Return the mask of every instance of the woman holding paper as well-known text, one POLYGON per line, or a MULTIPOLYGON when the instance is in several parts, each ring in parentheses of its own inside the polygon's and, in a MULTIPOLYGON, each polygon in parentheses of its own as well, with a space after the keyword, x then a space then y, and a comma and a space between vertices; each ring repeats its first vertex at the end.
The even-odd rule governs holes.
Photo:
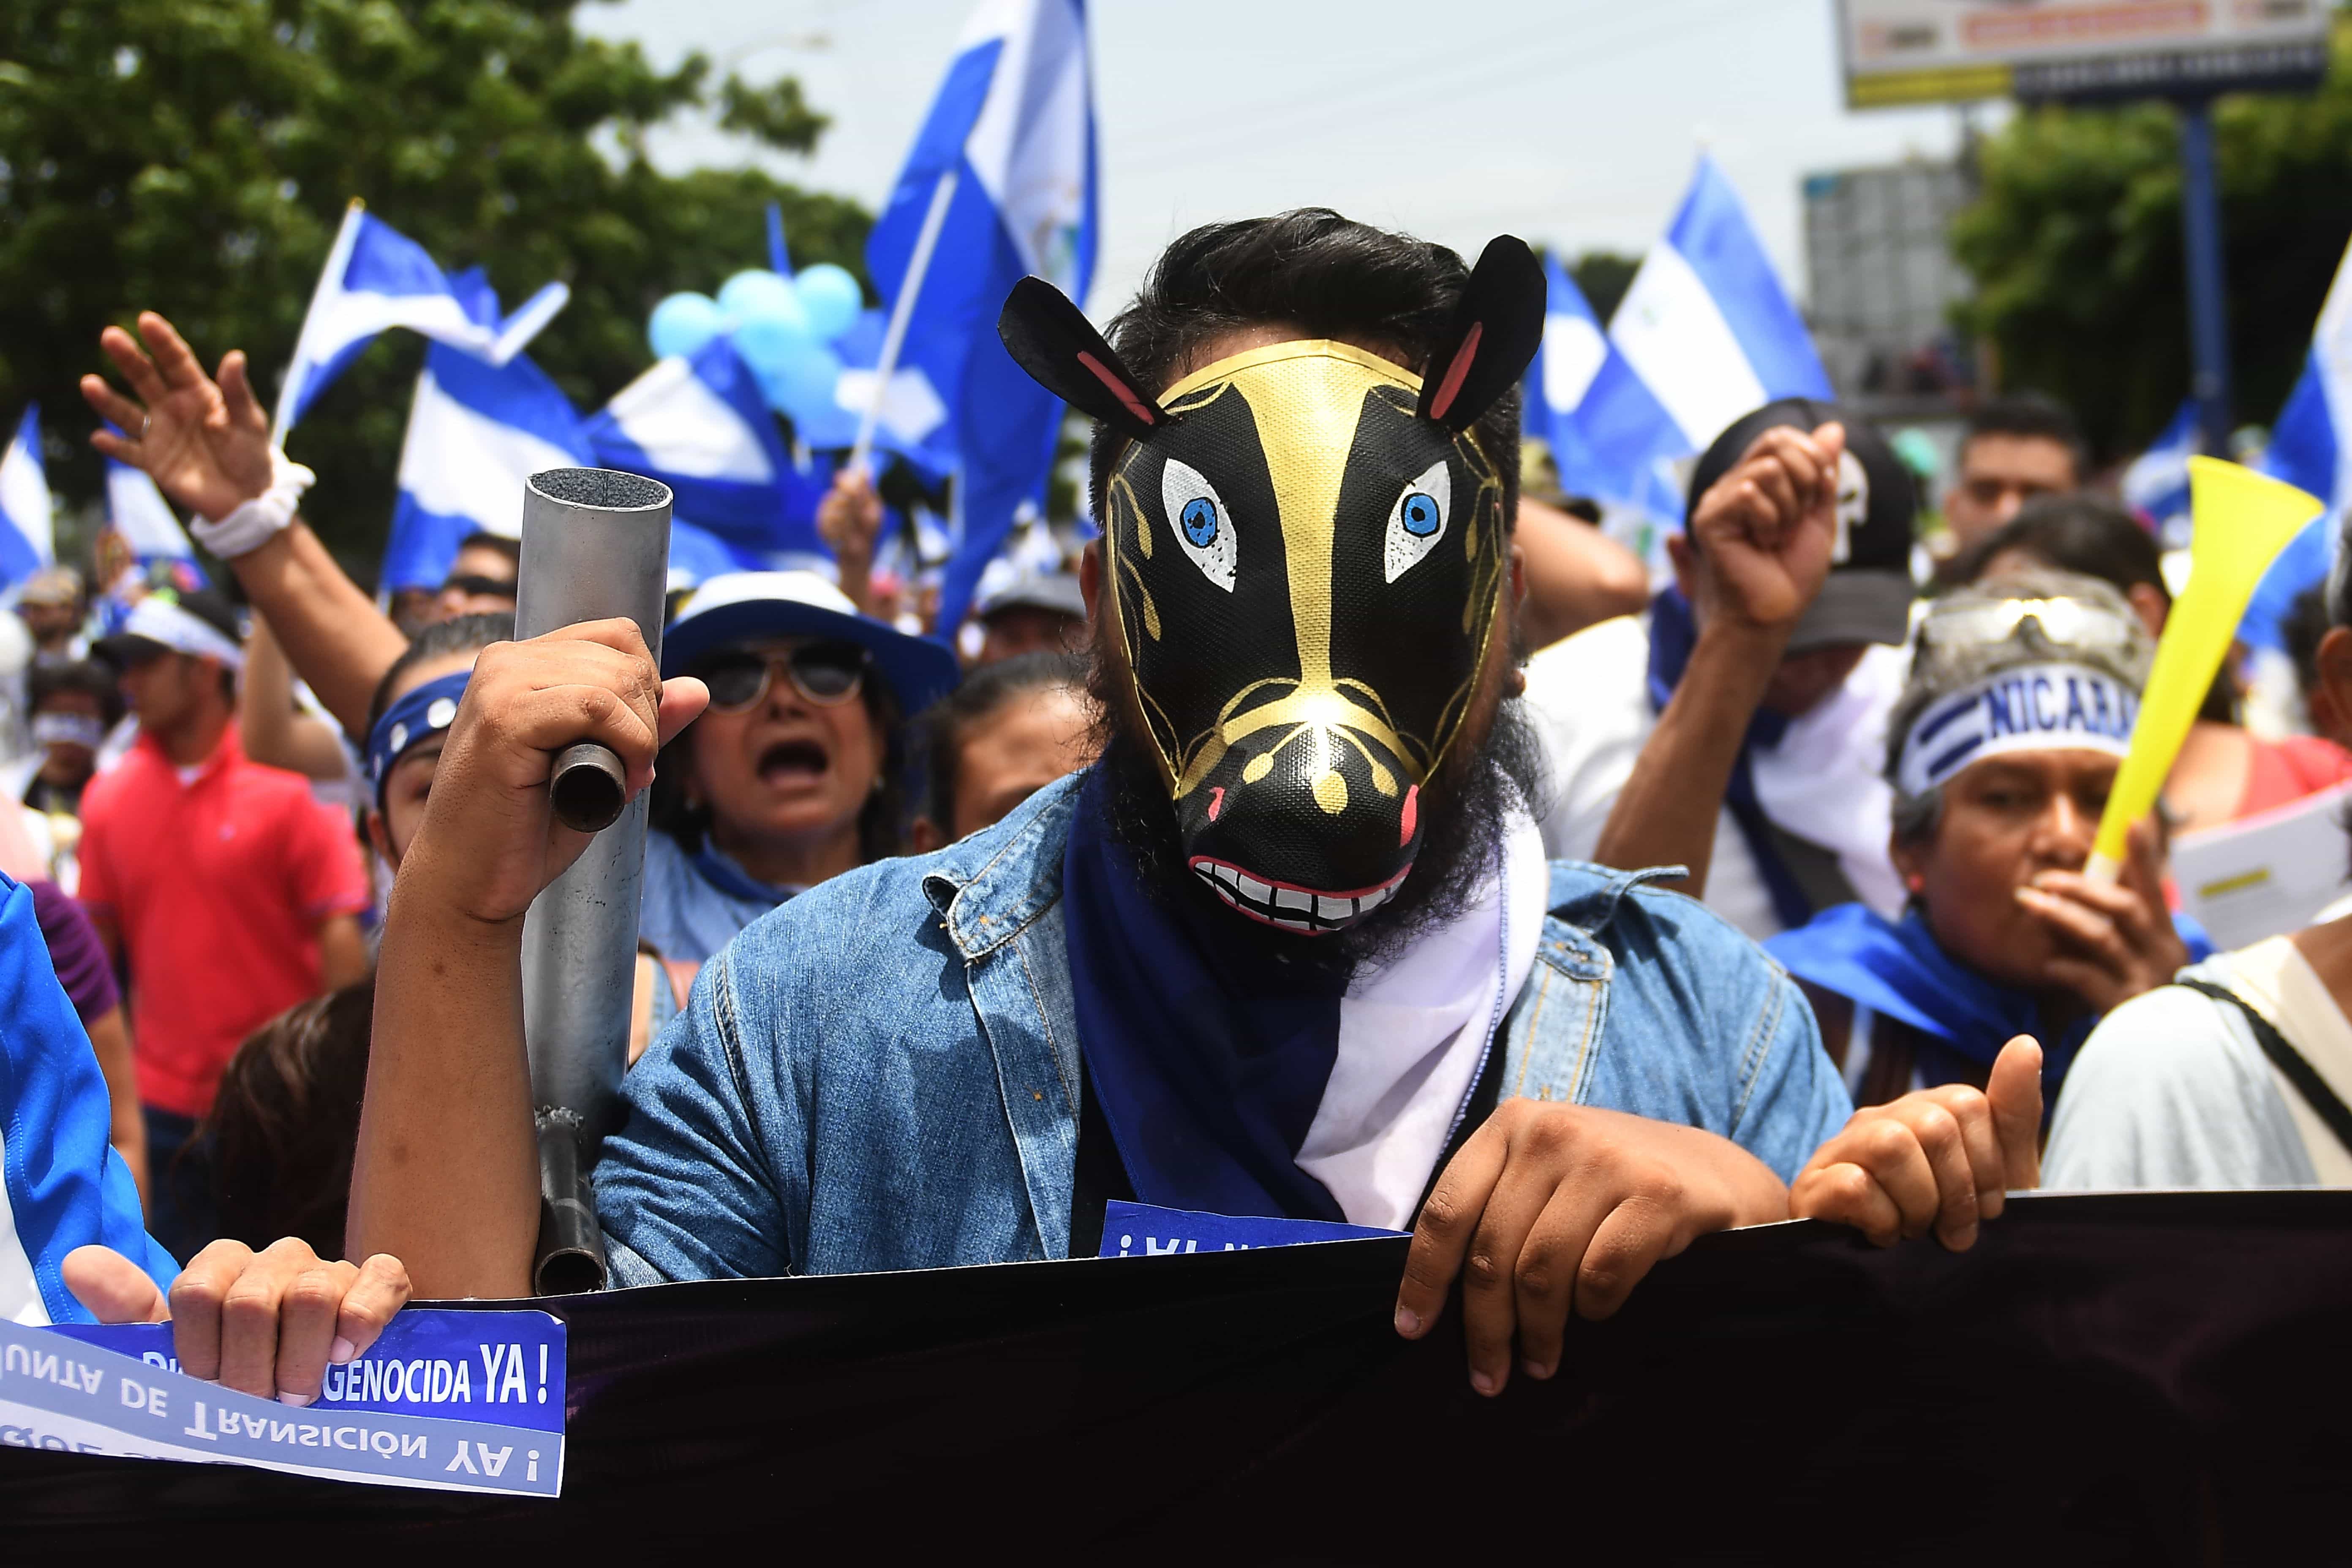
POLYGON ((2100 885, 2083 875, 2110 786, 2127 746, 2152 649, 2147 631, 2121 596, 2095 580, 2042 571, 1958 591, 1936 604, 1920 626, 1910 679, 1890 721, 1887 776, 1895 792, 1891 854, 1911 898, 1903 920, 1892 922, 1858 904, 1841 905, 1765 945, 1804 987, 1857 1104, 1885 1103, 1916 1089, 1959 1081, 1982 1086, 2003 1043, 2021 1033, 2045 1047, 2045 1094, 2054 1092, 2080 1041, 2102 1013, 2166 981, 2192 953, 2164 907, 2157 842, 2144 826, 2118 885, 2100 885))

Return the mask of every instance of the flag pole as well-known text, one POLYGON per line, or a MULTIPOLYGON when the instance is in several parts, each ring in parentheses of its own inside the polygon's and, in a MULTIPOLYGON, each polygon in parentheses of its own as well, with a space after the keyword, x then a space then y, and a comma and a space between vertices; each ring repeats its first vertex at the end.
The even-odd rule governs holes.
POLYGON ((364 209, 364 200, 354 195, 349 203, 313 293, 284 384, 280 386, 271 437, 271 447, 282 452, 300 391, 299 374, 304 363, 303 344, 310 335, 311 323, 328 292, 331 279, 339 280, 348 263, 356 240, 358 222, 364 209))
POLYGON ((915 303, 921 288, 960 179, 960 165, 946 170, 936 184, 892 311, 848 465, 853 471, 866 471, 881 403, 897 366, 915 303))

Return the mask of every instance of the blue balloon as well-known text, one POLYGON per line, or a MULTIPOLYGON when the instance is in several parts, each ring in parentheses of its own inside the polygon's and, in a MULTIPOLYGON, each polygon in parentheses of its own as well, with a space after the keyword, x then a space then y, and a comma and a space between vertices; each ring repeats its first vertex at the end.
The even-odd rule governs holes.
POLYGON ((777 375, 779 396, 786 413, 799 419, 835 407, 835 391, 843 368, 839 356, 822 345, 811 345, 783 363, 777 375))
POLYGON ((797 314, 764 313, 739 321, 732 335, 738 353, 762 379, 781 374, 784 366, 799 355, 821 348, 807 333, 805 321, 797 314))
POLYGON ((764 269, 750 269, 728 278, 718 293, 718 304, 738 325, 761 317, 781 317, 798 322, 805 330, 805 316, 792 283, 777 273, 764 269))
POLYGON ((698 292, 680 292, 665 298, 654 308, 648 321, 648 339, 654 353, 660 357, 690 357, 725 330, 725 319, 716 300, 698 292))
POLYGON ((811 335, 821 342, 832 342, 855 323, 864 306, 863 292, 853 275, 841 267, 826 262, 801 269, 793 284, 810 326, 811 335))

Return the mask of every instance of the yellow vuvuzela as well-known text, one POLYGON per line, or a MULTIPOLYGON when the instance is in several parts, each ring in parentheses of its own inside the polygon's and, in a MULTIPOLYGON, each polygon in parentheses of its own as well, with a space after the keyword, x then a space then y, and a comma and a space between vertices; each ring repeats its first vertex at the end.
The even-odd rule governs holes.
POLYGON ((2116 775, 2085 873, 2095 879, 2113 883, 2120 871, 2129 828, 2151 810, 2205 696, 2210 687, 2259 580, 2286 543, 2325 510, 2323 502, 2304 491, 2232 463, 2195 456, 2189 459, 2192 497, 2191 572, 2186 588, 2174 604, 2159 641, 2126 759, 2116 775))

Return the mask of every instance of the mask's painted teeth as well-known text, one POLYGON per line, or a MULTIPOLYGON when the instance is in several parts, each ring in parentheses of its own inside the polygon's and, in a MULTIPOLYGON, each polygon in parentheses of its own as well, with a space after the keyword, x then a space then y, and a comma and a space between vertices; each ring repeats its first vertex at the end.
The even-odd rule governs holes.
POLYGON ((1195 857, 1189 864, 1202 881, 1234 910, 1264 923, 1303 934, 1327 934, 1345 928, 1388 901, 1411 870, 1410 865, 1381 884, 1347 894, 1331 894, 1259 879, 1233 865, 1205 857, 1195 857))

